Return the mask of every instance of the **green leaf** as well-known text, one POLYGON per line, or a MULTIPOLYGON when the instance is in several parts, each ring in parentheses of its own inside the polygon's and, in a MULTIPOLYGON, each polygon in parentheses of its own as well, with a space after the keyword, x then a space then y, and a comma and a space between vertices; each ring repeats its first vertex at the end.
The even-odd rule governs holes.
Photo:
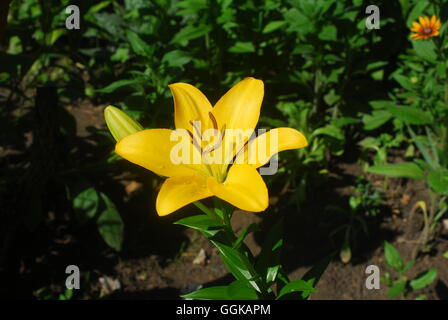
POLYGON ((373 100, 375 101, 370 101, 369 103, 372 107, 374 109, 378 109, 376 110, 383 109, 384 109, 390 106, 395 106, 395 104, 393 101, 387 100, 373 100))
POLYGON ((286 25, 286 21, 271 21, 264 27, 262 33, 265 34, 275 31, 281 28, 286 25))
POLYGON ((424 60, 431 63, 436 63, 437 59, 436 47, 433 41, 412 40, 412 44, 417 55, 424 60))
POLYGON ((362 119, 362 120, 364 124, 364 129, 368 131, 373 130, 381 126, 389 120, 392 116, 390 112, 383 110, 374 110, 371 115, 364 115, 362 119))
POLYGON ((86 14, 87 15, 91 15, 100 11, 106 7, 112 2, 110 1, 101 1, 101 2, 90 7, 86 14))
POLYGON ((397 296, 404 292, 404 291, 406 287, 406 281, 402 280, 398 281, 394 284, 394 285, 389 288, 388 293, 387 292, 388 297, 392 298, 397 296))
POLYGON ((448 193, 448 170, 444 169, 437 169, 439 170, 434 170, 430 171, 427 177, 427 181, 429 185, 435 192, 440 194, 444 194, 448 193))
POLYGON ((137 54, 146 57, 150 57, 153 53, 153 49, 142 39, 140 37, 137 33, 131 31, 127 31, 126 34, 127 38, 131 45, 133 51, 137 54))
POLYGON ((433 119, 430 113, 414 107, 402 106, 388 106, 387 109, 390 113, 398 119, 405 122, 409 124, 420 125, 429 124, 433 122, 433 119))
POLYGON ((337 39, 337 28, 333 25, 328 25, 323 27, 322 31, 318 34, 318 38, 321 40, 328 41, 336 41, 337 39))
POLYGON ((255 49, 252 43, 253 42, 243 42, 237 41, 233 46, 228 49, 229 52, 234 53, 248 53, 255 52, 255 49))
POLYGON ((404 177, 418 179, 424 179, 424 174, 420 167, 414 163, 410 162, 406 162, 402 163, 383 165, 378 165, 369 167, 366 171, 375 174, 384 175, 390 177, 404 177))
POLYGON ((415 260, 412 260, 408 262, 404 265, 402 272, 404 273, 408 271, 408 270, 414 266, 415 262, 415 260))
POLYGON ((200 214, 189 217, 183 218, 175 222, 174 223, 198 230, 204 233, 208 238, 218 233, 222 229, 222 225, 214 219, 204 214, 200 214))
POLYGON ((167 64, 168 66, 173 67, 181 67, 186 64, 190 62, 192 58, 191 57, 187 52, 180 50, 174 50, 165 54, 162 59, 162 62, 167 64))
POLYGON ((327 126, 320 128, 316 129, 313 133, 313 136, 324 135, 326 135, 334 138, 338 140, 344 140, 344 136, 343 131, 339 128, 334 126, 328 125, 327 126))
POLYGON ((417 20, 419 16, 423 16, 426 8, 429 4, 429 1, 415 1, 415 3, 412 9, 407 18, 406 23, 409 26, 411 26, 413 21, 417 20))
MULTIPOLYGON (((336 253, 333 253, 321 260, 308 271, 303 275, 302 280, 309 282, 315 288, 322 275, 325 271, 333 258, 335 254, 336 253)), ((302 294, 302 298, 305 299, 310 295, 305 292, 302 294)))
POLYGON ((122 247, 124 226, 121 217, 118 212, 114 204, 104 193, 100 192, 100 196, 104 203, 104 208, 99 214, 97 221, 98 228, 99 232, 106 243, 115 250, 120 251, 122 247))
POLYGON ((255 232, 260 230, 259 226, 257 224, 253 223, 251 224, 243 230, 238 238, 235 242, 234 244, 234 248, 239 248, 239 247, 246 237, 246 236, 252 232, 255 232))
POLYGON ((228 291, 229 295, 232 299, 233 300, 256 300, 258 299, 258 295, 256 290, 250 285, 248 281, 241 280, 237 280, 233 282, 228 286, 228 291))
POLYGON ((416 277, 415 279, 410 282, 410 286, 415 290, 421 289, 427 286, 433 282, 436 278, 438 273, 438 270, 434 269, 430 269, 416 277))
POLYGON ((279 299, 288 294, 295 292, 303 292, 307 294, 308 295, 311 293, 316 291, 316 290, 313 286, 313 281, 312 279, 307 281, 300 279, 298 279, 290 282, 283 287, 279 293, 276 299, 279 299))
POLYGON ((250 285, 259 291, 260 289, 256 281, 259 279, 253 279, 257 274, 251 263, 246 256, 242 254, 237 250, 230 246, 225 243, 225 236, 222 232, 217 234, 211 238, 209 238, 212 243, 217 247, 221 257, 223 260, 227 268, 234 276, 238 280, 249 281, 250 285))
POLYGON ((270 283, 275 281, 281 265, 280 262, 280 254, 281 248, 283 244, 282 234, 283 226, 283 220, 280 220, 271 228, 263 245, 261 252, 257 258, 256 261, 255 267, 259 274, 265 279, 266 283, 270 283))
POLYGON ((408 77, 405 76, 400 74, 394 74, 393 77, 403 88, 409 91, 412 91, 413 89, 413 85, 408 77))
POLYGON ((403 269, 403 261, 400 255, 400 254, 389 242, 385 241, 384 243, 385 255, 386 261, 389 266, 397 272, 401 272, 403 269))
POLYGON ((126 86, 131 85, 136 83, 136 80, 132 79, 122 79, 124 80, 119 80, 112 83, 106 87, 95 91, 102 93, 111 93, 118 89, 119 88, 126 86))
POLYGON ((82 222, 88 219, 94 218, 97 211, 98 206, 99 202, 99 197, 97 191, 92 187, 88 187, 80 192, 80 193, 76 195, 72 201, 73 208, 75 212, 82 222))
POLYGON ((238 280, 233 282, 227 286, 217 286, 201 289, 191 293, 182 296, 182 298, 190 299, 205 300, 257 300, 258 298, 257 292, 251 287, 248 285, 247 281, 242 281, 238 280))
POLYGON ((179 44, 186 45, 187 42, 191 40, 204 36, 206 34, 211 31, 211 26, 202 24, 202 25, 197 26, 189 25, 185 27, 176 34, 171 42, 175 44, 177 43, 179 44))
POLYGON ((112 62, 113 61, 117 61, 123 63, 129 60, 130 57, 129 52, 129 48, 117 48, 115 52, 111 57, 112 62))
POLYGON ((50 32, 47 36, 48 45, 50 46, 54 45, 57 40, 63 35, 65 34, 67 30, 62 28, 60 29, 55 29, 50 32))

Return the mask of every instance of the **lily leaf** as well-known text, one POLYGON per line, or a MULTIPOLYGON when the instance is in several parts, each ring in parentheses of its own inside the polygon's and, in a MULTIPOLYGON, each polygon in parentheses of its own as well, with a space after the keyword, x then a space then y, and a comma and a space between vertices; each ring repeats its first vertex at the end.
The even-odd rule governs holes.
POLYGON ((253 223, 251 224, 243 230, 238 238, 235 242, 233 247, 235 248, 239 248, 239 247, 242 243, 246 237, 246 236, 252 232, 255 232, 260 230, 259 226, 257 224, 253 223))
POLYGON ((288 294, 295 292, 304 292, 307 296, 311 293, 316 291, 313 285, 314 280, 312 279, 311 279, 307 281, 300 279, 298 279, 290 282, 282 288, 276 299, 279 299, 288 294))
POLYGON ((223 260, 227 268, 234 276, 237 280, 241 280, 248 281, 252 287, 253 287, 258 291, 262 290, 257 283, 258 279, 253 278, 258 275, 247 257, 231 246, 226 244, 225 236, 223 232, 219 232, 219 233, 209 239, 218 249, 221 257, 223 260))
POLYGON ((263 245, 261 252, 257 258, 255 267, 259 274, 264 277, 267 283, 275 281, 280 268, 280 251, 283 244, 282 234, 283 224, 283 220, 281 220, 275 224, 270 231, 263 245))
POLYGON ((214 219, 204 214, 195 215, 190 217, 183 218, 173 223, 196 229, 204 233, 208 237, 214 236, 216 234, 220 231, 222 227, 220 223, 214 219))
POLYGON ((182 298, 190 299, 205 300, 257 300, 258 298, 257 292, 251 287, 249 285, 247 281, 236 280, 227 286, 217 286, 201 289, 191 293, 182 296, 182 298))
MULTIPOLYGON (((335 254, 336 253, 333 253, 331 254, 320 261, 315 265, 308 271, 305 274, 302 278, 302 280, 303 280, 310 284, 315 288, 317 284, 322 275, 330 263, 335 254)), ((305 299, 308 297, 311 292, 305 290, 302 294, 302 298, 305 299)))

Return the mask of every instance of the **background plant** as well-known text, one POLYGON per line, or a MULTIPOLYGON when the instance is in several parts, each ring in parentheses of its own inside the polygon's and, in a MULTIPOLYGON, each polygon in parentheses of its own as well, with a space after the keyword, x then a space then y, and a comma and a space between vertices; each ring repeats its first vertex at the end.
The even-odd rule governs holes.
MULTIPOLYGON (((395 297, 400 296, 404 298, 412 291, 424 289, 436 279, 438 272, 436 269, 431 269, 421 273, 413 279, 411 279, 406 275, 415 264, 415 260, 411 260, 406 263, 405 264, 400 254, 391 244, 386 241, 384 244, 384 256, 389 267, 395 272, 395 276, 387 272, 385 274, 382 280, 389 288, 388 292, 388 296, 392 298, 395 297)), ((420 300, 425 299, 425 295, 421 294, 416 298, 420 300)))

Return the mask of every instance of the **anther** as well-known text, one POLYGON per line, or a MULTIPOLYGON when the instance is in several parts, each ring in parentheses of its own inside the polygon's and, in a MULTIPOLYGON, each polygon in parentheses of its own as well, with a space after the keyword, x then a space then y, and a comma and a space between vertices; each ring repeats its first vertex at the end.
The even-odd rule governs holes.
POLYGON ((215 130, 218 130, 218 125, 216 119, 210 111, 209 113, 209 117, 211 120, 213 124, 213 126, 215 130))

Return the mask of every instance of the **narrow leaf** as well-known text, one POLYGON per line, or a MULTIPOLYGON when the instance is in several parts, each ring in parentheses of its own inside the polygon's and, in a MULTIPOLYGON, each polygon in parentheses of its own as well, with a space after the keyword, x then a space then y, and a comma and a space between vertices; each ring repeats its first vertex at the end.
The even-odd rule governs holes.
POLYGON ((410 162, 406 162, 402 163, 383 165, 378 165, 367 168, 367 172, 392 177, 404 177, 409 178, 420 179, 424 178, 424 173, 417 164, 410 162))
POLYGON ((436 279, 438 272, 436 269, 431 269, 427 271, 420 275, 410 282, 410 286, 415 290, 421 289, 427 286, 433 282, 436 279))
POLYGON ((313 280, 306 281, 301 279, 299 279, 290 282, 282 288, 282 289, 279 293, 276 299, 281 299, 284 295, 295 292, 304 292, 308 295, 311 293, 316 291, 312 284, 313 280))

